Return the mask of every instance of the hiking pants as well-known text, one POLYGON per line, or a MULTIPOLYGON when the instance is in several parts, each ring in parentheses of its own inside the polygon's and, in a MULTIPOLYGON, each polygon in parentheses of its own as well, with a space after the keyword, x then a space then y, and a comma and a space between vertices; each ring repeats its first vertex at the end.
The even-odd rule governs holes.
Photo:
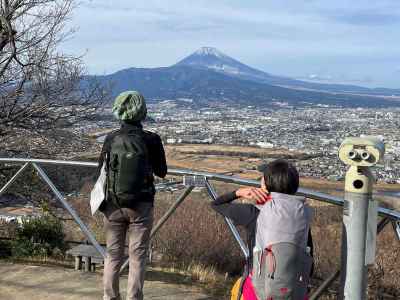
POLYGON ((134 209, 126 208, 117 209, 110 212, 105 211, 104 223, 107 248, 107 253, 104 264, 104 275, 103 279, 104 287, 104 300, 120 300, 119 285, 119 271, 123 263, 126 236, 128 235, 129 245, 129 271, 127 289, 127 300, 143 300, 143 289, 145 268, 153 219, 153 203, 141 202, 134 209))

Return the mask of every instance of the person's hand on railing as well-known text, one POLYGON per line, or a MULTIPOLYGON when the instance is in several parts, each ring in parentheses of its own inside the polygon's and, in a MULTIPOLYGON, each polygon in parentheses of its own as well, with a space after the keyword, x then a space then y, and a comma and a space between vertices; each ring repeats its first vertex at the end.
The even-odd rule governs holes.
POLYGON ((271 196, 266 189, 261 188, 249 187, 245 187, 243 188, 239 188, 236 192, 236 196, 239 198, 243 198, 248 199, 253 201, 257 204, 262 205, 266 203, 267 201, 271 200, 271 196))

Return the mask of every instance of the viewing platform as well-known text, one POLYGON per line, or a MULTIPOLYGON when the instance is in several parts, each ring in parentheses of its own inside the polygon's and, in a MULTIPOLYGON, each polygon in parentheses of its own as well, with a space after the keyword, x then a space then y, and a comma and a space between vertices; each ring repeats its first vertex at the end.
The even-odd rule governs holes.
MULTIPOLYGON (((103 289, 101 268, 96 268, 95 272, 74 271, 73 266, 69 268, 13 264, 0 261, 0 299, 55 299, 59 300, 70 299, 101 299, 103 289)), ((318 204, 316 218, 320 225, 314 224, 313 229, 315 236, 320 238, 315 240, 316 247, 317 269, 322 260, 329 268, 329 276, 325 275, 317 279, 313 286, 313 291, 310 300, 317 299, 329 289, 334 283, 339 281, 341 270, 338 265, 332 265, 334 256, 338 257, 340 247, 333 248, 340 240, 340 233, 331 223, 341 226, 341 221, 339 215, 345 202, 342 197, 328 194, 305 188, 300 188, 297 193, 318 204)), ((151 238, 155 237, 160 230, 175 213, 180 206, 184 206, 185 199, 196 196, 206 202, 215 200, 218 195, 218 187, 229 184, 258 187, 260 181, 221 174, 183 169, 170 168, 168 174, 175 180, 170 182, 180 186, 177 199, 169 199, 168 206, 154 223, 151 238), (198 188, 202 190, 201 195, 193 192, 198 188)), ((84 167, 95 170, 97 163, 88 162, 35 159, 0 158, 0 163, 20 165, 18 170, 0 190, 0 196, 9 189, 26 170, 33 169, 37 177, 45 184, 60 207, 64 209, 78 226, 95 251, 91 256, 96 256, 100 262, 105 255, 105 251, 96 238, 93 232, 56 184, 49 176, 44 166, 66 166, 74 168, 84 167)), ((167 274, 150 268, 146 278, 144 293, 146 299, 196 299, 203 300, 216 298, 205 293, 195 286, 182 284, 187 282, 187 278, 176 279, 177 274, 167 274)), ((399 246, 400 236, 400 211, 396 208, 388 208, 380 206, 376 209, 379 219, 376 228, 376 235, 385 238, 378 243, 378 256, 386 258, 378 260, 378 267, 382 267, 383 262, 388 274, 399 271, 397 267, 398 259, 392 255, 396 253, 399 246)), ((229 218, 224 219, 237 251, 244 258, 249 257, 249 250, 236 227, 229 218)), ((126 260, 122 267, 121 288, 121 295, 125 295, 127 277, 123 271, 128 265, 126 260)), ((397 276, 392 276, 388 279, 388 287, 398 289, 397 276)), ((376 293, 385 293, 383 289, 378 289, 376 293)), ((231 289, 227 282, 226 291, 231 289)), ((190 203, 196 204, 197 200, 190 203)), ((164 183, 156 187, 160 188, 164 183)), ((372 282, 378 282, 378 278, 372 282)), ((78 259, 78 270, 80 264, 78 259)))
MULTIPOLYGON (((102 273, 98 273, 77 272, 72 269, 68 269, 60 267, 38 266, 6 263, 0 261, 0 270, 1 274, 0 281, 0 299, 15 300, 27 299, 36 300, 97 300, 102 299, 103 294, 102 273)), ((198 288, 188 285, 174 283, 172 278, 173 274, 170 275, 150 269, 146 274, 146 278, 144 290, 144 300, 174 300, 178 299, 193 300, 216 300, 218 299, 205 294, 198 288)), ((127 279, 127 275, 122 275, 120 283, 122 299, 125 299, 127 279)))

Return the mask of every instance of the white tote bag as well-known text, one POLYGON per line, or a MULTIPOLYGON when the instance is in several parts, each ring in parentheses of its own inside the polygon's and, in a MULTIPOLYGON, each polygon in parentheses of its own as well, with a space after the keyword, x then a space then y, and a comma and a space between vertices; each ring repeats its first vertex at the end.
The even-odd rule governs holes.
POLYGON ((100 175, 93 188, 90 195, 90 202, 91 212, 93 216, 104 200, 105 198, 105 188, 106 178, 105 163, 103 163, 103 165, 101 169, 100 175))

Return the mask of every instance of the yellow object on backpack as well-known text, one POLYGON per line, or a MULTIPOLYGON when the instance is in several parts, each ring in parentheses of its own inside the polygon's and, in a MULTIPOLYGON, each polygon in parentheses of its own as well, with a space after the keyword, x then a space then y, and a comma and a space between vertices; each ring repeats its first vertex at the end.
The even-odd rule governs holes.
MULTIPOLYGON (((231 291, 231 300, 238 300, 239 292, 240 294, 240 289, 242 278, 239 278, 235 283, 231 291)), ((240 300, 243 300, 243 296, 242 297, 241 295, 240 300)))

